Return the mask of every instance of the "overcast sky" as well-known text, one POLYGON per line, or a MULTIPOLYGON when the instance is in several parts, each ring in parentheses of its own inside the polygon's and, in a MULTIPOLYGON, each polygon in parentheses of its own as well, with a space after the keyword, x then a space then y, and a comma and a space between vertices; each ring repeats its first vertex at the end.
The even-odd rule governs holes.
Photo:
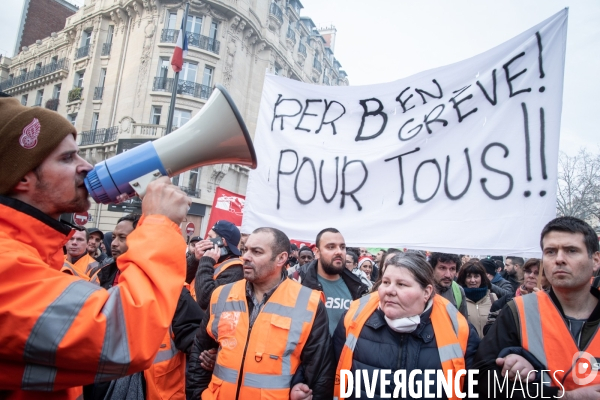
MULTIPOLYGON (((311 17, 317 26, 335 26, 337 30, 335 54, 349 77, 351 85, 364 85, 393 81, 429 69, 459 61, 483 52, 515 36, 551 16, 565 7, 569 7, 569 17, 561 137, 561 149, 571 154, 584 146, 598 151, 600 136, 596 117, 600 111, 600 6, 600 0, 443 0, 300 0, 304 7, 302 15, 311 17)), ((24 0, 2 0, 0 19, 0 54, 12 54, 24 0)), ((84 0, 74 0, 74 4, 81 5, 84 0)))

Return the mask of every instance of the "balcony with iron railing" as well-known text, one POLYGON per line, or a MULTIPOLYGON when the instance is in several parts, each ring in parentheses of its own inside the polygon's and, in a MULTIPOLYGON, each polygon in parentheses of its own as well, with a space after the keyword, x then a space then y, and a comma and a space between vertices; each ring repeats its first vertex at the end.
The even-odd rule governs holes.
POLYGON ((111 51, 112 43, 104 43, 102 47, 102 49, 101 56, 109 56, 111 51))
POLYGON ((93 100, 100 100, 102 99, 104 86, 100 86, 102 87, 95 87, 94 92, 93 100))
POLYGON ((81 100, 82 98, 83 87, 76 87, 74 88, 68 92, 68 103, 81 100))
POLYGON ((81 132, 79 135, 81 138, 80 146, 84 146, 88 145, 109 143, 117 140, 118 130, 118 126, 114 126, 109 128, 97 129, 81 132))
POLYGON ((57 98, 53 98, 48 100, 47 100, 45 104, 45 108, 55 111, 57 111, 59 103, 59 99, 57 98))
MULTIPOLYGON (((206 36, 189 32, 187 32, 188 42, 188 46, 196 47, 219 55, 220 47, 220 42, 213 38, 206 36)), ((160 39, 162 43, 176 43, 179 35, 179 30, 171 29, 163 29, 161 35, 161 39, 160 39)))
POLYGON ((300 15, 302 7, 303 8, 297 0, 288 0, 288 6, 294 10, 299 17, 300 15))
POLYGON ((275 3, 271 3, 270 8, 270 14, 275 16, 280 22, 281 23, 283 23, 283 13, 280 7, 275 3))
MULTIPOLYGON (((178 80, 177 87, 177 94, 184 94, 202 99, 208 99, 213 91, 213 88, 208 86, 189 81, 178 80)), ((172 92, 173 86, 173 78, 155 77, 153 85, 153 91, 161 91, 172 92)))
POLYGON ((298 49, 298 53, 304 56, 305 58, 307 55, 306 47, 303 43, 299 43, 298 49))
POLYGON ((90 46, 88 45, 86 46, 84 46, 77 49, 75 58, 76 60, 84 57, 87 57, 89 53, 89 50, 90 46))
POLYGON ((17 86, 21 84, 26 83, 58 71, 64 71, 68 72, 69 68, 69 60, 64 58, 54 62, 50 63, 35 69, 29 72, 20 75, 16 77, 10 78, 0 83, 0 91, 4 91, 10 88, 17 86))
POLYGON ((315 58, 313 62, 313 69, 315 69, 320 74, 322 71, 322 66, 320 61, 315 58))
POLYGON ((295 31, 291 28, 293 27, 289 26, 288 29, 286 36, 286 39, 290 41, 294 44, 296 43, 296 38, 295 31))

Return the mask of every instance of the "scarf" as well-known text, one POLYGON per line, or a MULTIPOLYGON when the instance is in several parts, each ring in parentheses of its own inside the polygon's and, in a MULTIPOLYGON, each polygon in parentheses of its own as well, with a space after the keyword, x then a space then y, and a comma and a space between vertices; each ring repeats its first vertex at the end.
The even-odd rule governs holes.
POLYGON ((475 303, 476 303, 480 300, 487 295, 488 289, 487 287, 479 288, 470 288, 464 287, 465 296, 469 299, 475 303))

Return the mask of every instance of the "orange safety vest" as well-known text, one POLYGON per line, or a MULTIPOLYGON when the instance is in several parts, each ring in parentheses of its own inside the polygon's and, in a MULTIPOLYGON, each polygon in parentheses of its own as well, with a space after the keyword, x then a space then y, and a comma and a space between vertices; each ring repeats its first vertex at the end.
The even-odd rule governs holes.
MULTIPOLYGON (((239 265, 243 265, 241 258, 233 258, 225 261, 220 264, 216 265, 212 278, 216 280, 219 275, 225 270, 233 266, 239 265)), ((194 300, 196 300, 195 277, 189 285, 190 293, 194 300)))
MULTIPOLYGON (((561 383, 566 391, 573 390, 583 386, 576 384, 573 377, 573 370, 581 356, 585 352, 590 354, 598 360, 600 356, 600 338, 596 333, 586 348, 580 351, 575 342, 560 313, 548 294, 542 290, 534 293, 519 297, 514 299, 516 304, 519 317, 522 347, 534 355, 551 373, 544 373, 544 382, 550 382, 555 387, 559 387, 557 381, 561 383)), ((595 378, 586 385, 600 384, 600 372, 595 378)))
MULTIPOLYGON (((448 300, 436 294, 433 299, 431 319, 442 368, 446 376, 447 371, 451 370, 455 372, 465 368, 464 356, 466 351, 469 334, 468 322, 448 300)), ((340 376, 341 370, 351 370, 353 361, 353 352, 363 327, 366 322, 380 304, 379 292, 374 292, 352 302, 344 319, 344 324, 346 332, 346 341, 341 353, 336 372, 334 391, 334 399, 340 399, 340 376)), ((461 378, 461 388, 464 383, 464 374, 461 378)), ((452 399, 459 400, 454 395, 452 399)))
POLYGON ((174 336, 171 327, 165 336, 159 351, 150 368, 144 371, 144 375, 146 382, 146 400, 178 399, 185 400, 185 375, 186 361, 185 354, 177 349, 173 340, 174 336))
POLYGON ((258 315, 252 328, 249 327, 249 316, 246 295, 246 279, 234 283, 218 287, 211 296, 211 313, 206 332, 220 344, 212 378, 207 388, 202 394, 202 399, 255 399, 264 398, 267 389, 269 398, 287 400, 289 396, 291 380, 300 364, 300 356, 312 327, 319 302, 322 296, 320 292, 309 289, 289 279, 285 279, 274 292, 258 315))
POLYGON ((89 281, 90 279, 86 272, 87 266, 91 263, 96 261, 87 253, 82 257, 74 264, 67 261, 67 257, 65 254, 65 260, 60 271, 89 281))

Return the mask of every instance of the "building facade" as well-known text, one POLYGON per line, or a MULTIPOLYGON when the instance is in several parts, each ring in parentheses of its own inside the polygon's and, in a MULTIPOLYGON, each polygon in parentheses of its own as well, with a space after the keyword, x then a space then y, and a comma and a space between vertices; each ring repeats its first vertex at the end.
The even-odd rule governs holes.
MULTIPOLYGON (((24 49, 11 59, 0 59, 0 89, 18 99, 25 105, 51 108, 66 116, 77 128, 81 155, 93 165, 145 141, 157 139, 165 135, 174 75, 170 62, 182 22, 186 2, 171 0, 86 0, 84 5, 73 15, 67 18, 65 28, 24 49)), ((179 76, 173 123, 174 129, 183 125, 201 109, 217 84, 222 84, 230 93, 242 115, 252 136, 255 131, 264 79, 266 71, 301 81, 326 85, 348 85, 348 78, 333 54, 336 28, 330 27, 321 34, 311 19, 300 15, 303 7, 298 0, 251 0, 247 1, 229 0, 202 1, 191 0, 186 25, 189 49, 179 76)), ((194 169, 171 179, 193 198, 194 204, 187 219, 196 226, 195 235, 204 233, 217 185, 243 195, 246 190, 249 169, 238 165, 221 164, 194 169)), ((93 204, 87 226, 96 226, 103 230, 111 230, 119 217, 135 208, 135 204, 123 208, 93 204)))

